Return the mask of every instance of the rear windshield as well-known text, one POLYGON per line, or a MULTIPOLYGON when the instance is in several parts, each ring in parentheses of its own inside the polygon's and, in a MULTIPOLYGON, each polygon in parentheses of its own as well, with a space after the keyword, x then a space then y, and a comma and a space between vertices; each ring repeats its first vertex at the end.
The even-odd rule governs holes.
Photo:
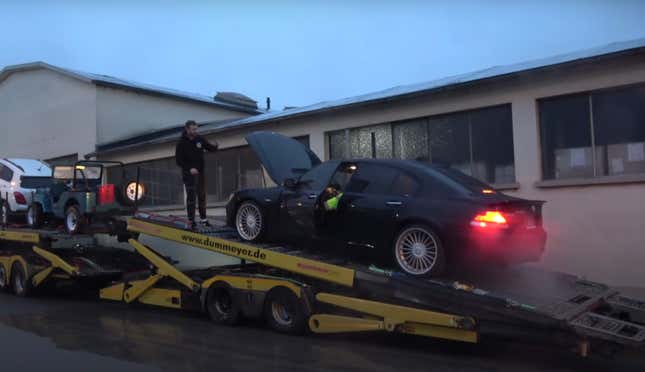
POLYGON ((432 169, 440 173, 448 178, 464 187, 470 191, 478 193, 485 189, 493 190, 493 187, 473 177, 467 175, 457 170, 452 168, 442 167, 432 167, 432 169))

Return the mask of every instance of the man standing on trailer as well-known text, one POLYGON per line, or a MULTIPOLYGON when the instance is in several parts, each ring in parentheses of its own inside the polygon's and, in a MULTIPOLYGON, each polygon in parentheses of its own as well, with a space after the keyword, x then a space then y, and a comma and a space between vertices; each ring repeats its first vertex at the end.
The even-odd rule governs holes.
POLYGON ((196 122, 192 120, 187 120, 182 135, 176 147, 176 163, 181 169, 182 173, 182 177, 186 192, 186 198, 187 214, 193 228, 195 227, 195 203, 197 198, 199 205, 200 225, 207 227, 211 226, 207 220, 206 209, 206 183, 204 171, 204 151, 212 152, 218 150, 218 143, 212 144, 197 133, 198 126, 196 122))

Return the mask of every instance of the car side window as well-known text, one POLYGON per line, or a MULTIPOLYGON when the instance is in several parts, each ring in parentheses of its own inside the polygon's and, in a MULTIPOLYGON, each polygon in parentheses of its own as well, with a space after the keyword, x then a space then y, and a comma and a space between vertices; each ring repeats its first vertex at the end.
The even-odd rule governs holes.
POLYGON ((2 164, 0 164, 0 179, 9 182, 12 180, 13 176, 13 171, 8 167, 2 164))
POLYGON ((326 187, 334 172, 338 166, 338 162, 326 162, 314 167, 300 177, 299 181, 302 186, 303 187, 310 190, 321 190, 326 187))
POLYGON ((352 177, 347 187, 348 192, 371 194, 388 194, 391 186, 397 175, 397 170, 388 166, 366 163, 358 163, 356 172, 352 177))
POLYGON ((401 196, 415 196, 420 190, 420 185, 416 178, 405 172, 401 171, 397 175, 392 185, 390 192, 392 195, 401 196))

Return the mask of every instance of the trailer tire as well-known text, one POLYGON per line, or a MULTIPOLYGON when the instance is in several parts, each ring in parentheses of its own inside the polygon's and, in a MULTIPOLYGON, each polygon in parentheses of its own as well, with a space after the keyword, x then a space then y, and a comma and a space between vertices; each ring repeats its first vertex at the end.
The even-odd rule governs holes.
POLYGON ((8 288, 7 277, 7 273, 5 268, 3 264, 1 262, 0 264, 0 292, 3 292, 7 290, 8 288))
POLYGON ((232 288, 227 283, 219 281, 209 287, 207 294, 205 306, 208 313, 212 321, 217 324, 230 326, 238 323, 241 313, 240 305, 234 295, 232 288))
POLYGON ((290 289, 278 286, 269 291, 266 297, 263 310, 265 319, 269 327, 275 331, 282 333, 293 335, 301 335, 306 331, 308 318, 302 302, 290 289))
POLYGON ((31 294, 33 287, 31 281, 20 262, 16 262, 12 265, 11 278, 11 288, 14 294, 21 297, 27 297, 31 294))

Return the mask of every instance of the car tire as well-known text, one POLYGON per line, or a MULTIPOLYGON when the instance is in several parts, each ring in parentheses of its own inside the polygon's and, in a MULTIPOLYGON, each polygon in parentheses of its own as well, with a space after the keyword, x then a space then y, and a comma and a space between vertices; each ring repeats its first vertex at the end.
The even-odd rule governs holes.
POLYGON ((8 225, 9 223, 10 207, 8 203, 9 202, 3 201, 2 202, 0 206, 0 225, 4 227, 8 225))
POLYGON ((11 278, 11 288, 14 294, 21 297, 27 297, 31 294, 33 287, 31 281, 20 262, 16 262, 12 265, 11 278))
POLYGON ((264 236, 267 229, 265 215, 263 209, 254 201, 245 201, 237 208, 235 218, 235 224, 236 230, 241 239, 252 242, 260 242, 264 236))
POLYGON ((31 228, 38 229, 42 227, 44 222, 43 208, 40 203, 33 202, 29 207, 27 213, 27 223, 31 228))
POLYGON ((446 253, 443 245, 439 237, 432 229, 424 225, 416 224, 403 227, 398 233, 395 238, 393 248, 394 262, 401 271, 409 275, 418 276, 430 276, 434 277, 439 276, 445 272, 446 253))
POLYGON ((76 204, 71 204, 66 208, 64 222, 65 228, 68 233, 72 235, 78 234, 82 232, 85 227, 85 217, 81 212, 79 206, 76 204))
POLYGON ((263 310, 264 317, 268 325, 271 329, 280 333, 295 335, 301 335, 306 331, 308 318, 303 304, 299 298, 289 289, 285 287, 275 287, 269 291, 265 299, 263 310))
POLYGON ((206 300, 206 309, 212 321, 217 324, 230 326, 238 323, 241 315, 241 311, 239 303, 236 300, 231 287, 227 283, 221 282, 216 282, 208 289, 206 300))

